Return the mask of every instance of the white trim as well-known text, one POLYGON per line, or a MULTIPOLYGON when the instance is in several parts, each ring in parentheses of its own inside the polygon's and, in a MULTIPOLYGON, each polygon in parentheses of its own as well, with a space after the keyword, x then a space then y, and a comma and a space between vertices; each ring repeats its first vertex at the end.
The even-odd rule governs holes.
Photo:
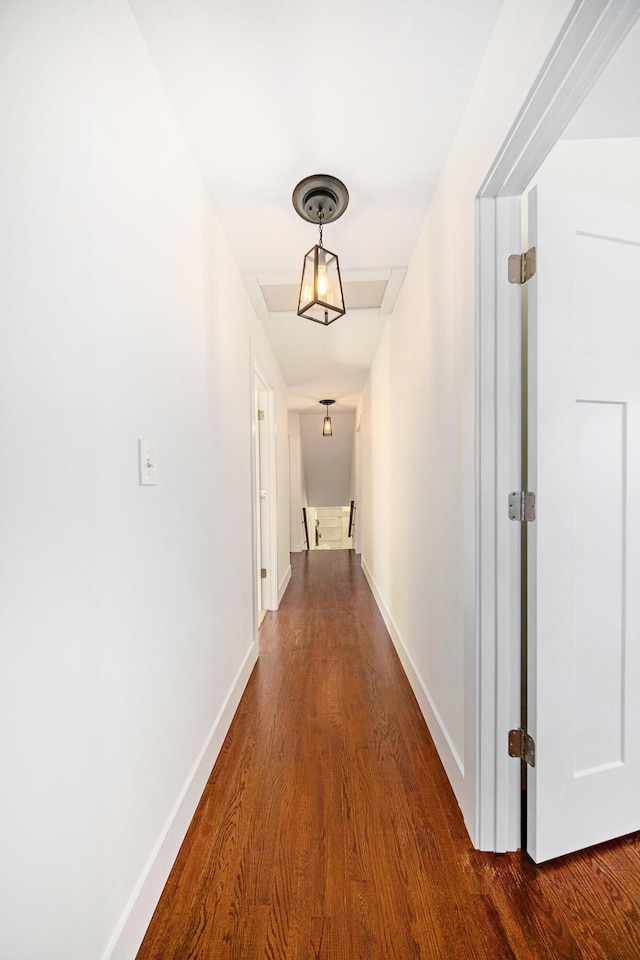
POLYGON ((277 453, 275 392, 272 388, 268 396, 268 402, 266 412, 266 419, 269 453, 268 469, 269 473, 269 488, 272 492, 269 503, 269 525, 270 529, 269 540, 270 587, 268 609, 275 610, 279 607, 278 580, 278 497, 277 474, 277 453))
POLYGON ((357 412, 355 438, 355 464, 356 478, 355 501, 355 536, 353 539, 353 544, 356 554, 361 556, 363 540, 362 529, 364 513, 363 496, 364 496, 363 471, 363 414, 361 405, 357 412))
POLYGON ((291 579, 292 573, 291 565, 289 565, 279 585, 278 592, 278 608, 280 604, 291 579))
POLYGON ((520 839, 519 767, 506 753, 507 730, 520 725, 519 617, 519 526, 507 518, 507 493, 520 487, 520 288, 505 282, 508 255, 520 249, 520 198, 489 199, 477 200, 477 242, 482 254, 478 261, 478 308, 481 319, 477 332, 477 446, 476 469, 478 491, 477 562, 478 629, 479 633, 477 665, 478 689, 478 781, 475 844, 481 849, 501 851, 518 848, 520 839))
POLYGON ((363 571, 391 638, 426 722, 456 797, 461 795, 464 779, 464 766, 442 719, 425 684, 420 675, 394 621, 383 600, 374 578, 364 559, 361 562, 363 571))
POLYGON ((250 485, 251 493, 251 529, 252 533, 251 552, 252 571, 251 578, 252 589, 253 631, 253 640, 257 647, 258 641, 258 597, 260 592, 257 580, 258 552, 257 527, 258 519, 257 490, 256 427, 256 408, 255 365, 253 338, 249 337, 249 367, 248 371, 249 391, 249 407, 251 419, 249 435, 249 457, 251 481, 250 485))
POLYGON ((131 960, 138 951, 179 850, 217 758, 257 659, 257 646, 254 642, 250 647, 221 708, 165 824, 116 928, 100 960, 131 960))
POLYGON ((579 107, 609 60, 640 14, 637 0, 577 0, 557 38, 478 193, 482 197, 493 197, 521 195, 579 107))
POLYGON ((577 0, 480 190, 477 205, 477 337, 476 494, 477 516, 476 593, 478 616, 477 764, 475 844, 482 849, 503 850, 519 847, 520 805, 518 779, 506 755, 506 736, 516 714, 515 691, 519 691, 519 559, 514 527, 506 518, 506 497, 511 487, 518 490, 519 466, 520 317, 519 288, 508 289, 505 256, 519 249, 520 196, 640 12, 637 0, 577 0))
MULTIPOLYGON (((265 432, 267 438, 266 465, 268 498, 266 502, 268 506, 267 519, 268 530, 267 563, 268 576, 266 594, 262 598, 263 606, 269 610, 276 610, 278 606, 278 552, 277 477, 276 419, 275 410, 275 393, 258 360, 254 356, 253 363, 254 376, 262 385, 260 392, 264 394, 265 432)), ((258 411, 254 410, 254 430, 258 411)), ((254 522, 258 522, 257 510, 254 522)))

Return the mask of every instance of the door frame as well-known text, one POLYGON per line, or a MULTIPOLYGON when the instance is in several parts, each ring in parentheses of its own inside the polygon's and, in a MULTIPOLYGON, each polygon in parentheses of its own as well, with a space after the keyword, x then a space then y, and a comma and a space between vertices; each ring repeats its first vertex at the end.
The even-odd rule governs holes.
POLYGON ((253 537, 254 601, 254 608, 257 608, 258 597, 262 589, 262 608, 268 610, 276 610, 278 606, 277 485, 276 467, 275 396, 274 391, 259 361, 254 356, 252 367, 252 474, 253 508, 252 515, 253 537), (266 441, 262 466, 267 477, 266 521, 261 553, 267 557, 268 578, 264 586, 257 582, 258 572, 258 544, 261 538, 259 533, 260 515, 258 480, 258 406, 257 397, 258 393, 264 394, 264 425, 266 441))
POLYGON ((362 454, 363 436, 362 426, 363 422, 363 415, 361 410, 359 410, 356 419, 357 421, 355 431, 355 472, 356 476, 355 491, 355 535, 353 539, 353 545, 356 555, 362 555, 362 519, 364 512, 362 503, 363 493, 362 470, 363 458, 362 454))
POLYGON ((520 332, 521 288, 506 281, 507 256, 521 250, 520 210, 522 194, 607 63, 640 14, 637 0, 577 0, 476 196, 476 527, 477 691, 476 847, 501 852, 520 847, 520 764, 507 756, 507 730, 520 725, 520 588, 519 525, 508 520, 507 498, 510 491, 520 489, 520 332))

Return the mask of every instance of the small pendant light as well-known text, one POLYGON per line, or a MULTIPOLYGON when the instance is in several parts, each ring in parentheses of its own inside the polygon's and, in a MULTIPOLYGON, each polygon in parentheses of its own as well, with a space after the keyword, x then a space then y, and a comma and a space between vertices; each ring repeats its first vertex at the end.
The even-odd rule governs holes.
POLYGON ((333 437, 332 428, 332 423, 331 418, 329 415, 329 409, 330 405, 334 404, 336 400, 326 399, 324 400, 318 401, 326 407, 323 423, 323 428, 322 433, 323 437, 333 437))
POLYGON ((347 189, 341 181, 328 175, 316 175, 303 179, 294 190, 292 200, 295 209, 304 220, 319 224, 319 242, 307 252, 304 259, 297 315, 327 326, 345 313, 344 299, 341 282, 339 263, 337 255, 326 249, 323 244, 323 225, 339 218, 347 207, 349 198, 347 189))

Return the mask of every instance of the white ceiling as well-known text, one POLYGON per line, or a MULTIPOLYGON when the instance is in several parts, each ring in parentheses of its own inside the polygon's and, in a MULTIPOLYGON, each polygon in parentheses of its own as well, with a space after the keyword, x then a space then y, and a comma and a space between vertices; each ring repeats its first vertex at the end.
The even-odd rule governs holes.
POLYGON ((330 0, 312 5, 302 0, 129 0, 160 76, 190 144, 228 236, 251 297, 273 345, 288 385, 290 409, 317 411, 319 398, 336 397, 335 413, 355 408, 386 318, 399 289, 433 193, 504 0, 330 0), (323 231, 326 246, 339 254, 348 314, 326 328, 295 316, 295 295, 304 254, 317 240, 317 229, 299 218, 290 202, 293 188, 304 176, 328 173, 345 181, 351 200, 343 217, 323 231), (355 302, 378 304, 382 306, 352 308, 355 302))

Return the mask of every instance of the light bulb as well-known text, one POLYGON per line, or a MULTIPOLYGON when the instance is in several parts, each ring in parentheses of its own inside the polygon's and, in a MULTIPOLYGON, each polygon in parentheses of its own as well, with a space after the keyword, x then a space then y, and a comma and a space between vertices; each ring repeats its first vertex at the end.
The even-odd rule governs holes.
POLYGON ((333 304, 333 294, 326 263, 326 254, 323 248, 319 247, 318 252, 317 281, 317 298, 328 304, 333 304))
POLYGON ((318 265, 318 297, 326 301, 326 297, 328 288, 328 279, 325 265, 318 265))

